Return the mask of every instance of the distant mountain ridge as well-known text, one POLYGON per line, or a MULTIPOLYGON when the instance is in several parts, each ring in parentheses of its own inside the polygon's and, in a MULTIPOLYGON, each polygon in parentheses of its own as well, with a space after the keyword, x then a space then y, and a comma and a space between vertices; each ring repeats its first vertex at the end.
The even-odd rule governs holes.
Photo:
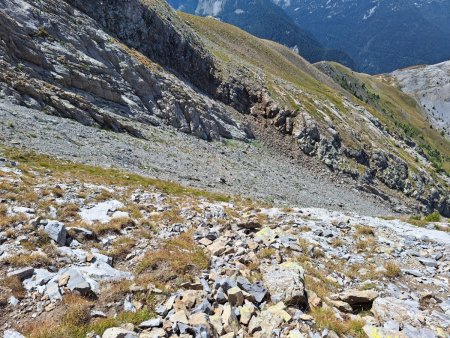
POLYGON ((176 9, 188 13, 203 16, 212 16, 241 28, 253 35, 280 43, 296 51, 310 62, 316 62, 324 60, 335 61, 351 67, 355 67, 354 61, 344 52, 337 48, 326 48, 320 43, 315 38, 311 33, 301 28, 284 11, 269 0, 257 0, 253 1, 241 0, 168 0, 169 4, 176 9))
POLYGON ((325 46, 329 48, 338 48, 348 53, 358 66, 356 70, 374 74, 379 73, 391 72, 397 69, 419 64, 433 64, 450 59, 450 1, 442 0, 420 0, 416 1, 398 0, 350 0, 346 1, 314 0, 273 0, 273 2, 283 8, 302 28, 307 29, 325 46))

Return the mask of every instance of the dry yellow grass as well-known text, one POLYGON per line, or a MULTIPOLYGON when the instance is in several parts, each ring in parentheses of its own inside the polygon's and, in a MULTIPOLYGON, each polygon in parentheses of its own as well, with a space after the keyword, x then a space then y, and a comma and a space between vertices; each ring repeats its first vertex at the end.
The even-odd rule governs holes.
POLYGON ((29 322, 25 325, 20 327, 20 331, 24 332, 27 337, 32 338, 85 338, 87 333, 93 331, 98 334, 102 335, 105 330, 110 327, 117 327, 124 323, 138 324, 150 318, 153 314, 147 309, 142 310, 135 313, 127 312, 121 312, 114 318, 108 318, 90 319, 89 313, 94 304, 78 295, 73 294, 69 294, 64 297, 63 302, 58 310, 53 310, 56 314, 50 317, 45 320, 29 322))
POLYGON ((374 230, 372 227, 363 225, 357 225, 356 228, 356 234, 359 235, 374 236, 375 234, 374 230))
POLYGON ((386 269, 385 276, 389 278, 394 278, 400 276, 401 272, 401 269, 397 263, 393 261, 389 261, 384 264, 384 268, 386 269))
POLYGON ((12 293, 16 298, 21 299, 25 297, 26 293, 26 291, 22 283, 19 278, 15 277, 6 277, 1 279, 0 280, 0 286, 4 287, 10 290, 11 290, 12 293))
POLYGON ((104 223, 99 223, 99 222, 87 225, 88 228, 93 231, 99 236, 103 235, 107 233, 120 233, 120 231, 126 227, 135 225, 134 221, 131 218, 127 217, 117 217, 119 218, 114 218, 109 221, 110 222, 104 223))
POLYGON ((315 326, 321 330, 328 329, 335 332, 340 336, 345 336, 350 335, 356 338, 365 338, 366 336, 363 330, 365 324, 365 320, 341 320, 337 319, 333 311, 329 308, 312 308, 310 314, 314 317, 315 321, 315 326))
POLYGON ((132 249, 136 243, 136 239, 129 237, 121 237, 114 241, 110 249, 105 253, 114 259, 115 260, 123 258, 132 251, 132 249))
POLYGON ((372 251, 374 249, 375 241, 375 240, 370 238, 368 239, 360 240, 356 242, 355 247, 356 248, 358 252, 364 252, 362 251, 368 252, 372 251))
POLYGON ((262 259, 266 258, 270 258, 271 257, 275 254, 276 250, 273 248, 262 248, 258 253, 258 257, 262 259))
POLYGON ((77 219, 79 219, 79 209, 80 211, 79 205, 73 203, 69 203, 63 205, 59 208, 58 213, 59 218, 63 221, 71 221, 77 219))
POLYGON ((38 267, 47 266, 52 264, 52 260, 44 253, 35 252, 28 254, 18 254, 6 257, 1 262, 5 264, 12 265, 16 267, 22 267, 29 266, 38 267))
POLYGON ((188 231, 164 243, 160 249, 148 251, 137 267, 138 274, 147 270, 158 270, 159 279, 166 281, 175 276, 178 280, 190 280, 200 271, 208 268, 210 259, 203 249, 196 244, 192 237, 192 231, 188 231))
POLYGON ((18 225, 18 224, 26 222, 28 219, 25 214, 21 213, 11 216, 1 216, 0 214, 0 229, 14 230, 12 229, 18 225))

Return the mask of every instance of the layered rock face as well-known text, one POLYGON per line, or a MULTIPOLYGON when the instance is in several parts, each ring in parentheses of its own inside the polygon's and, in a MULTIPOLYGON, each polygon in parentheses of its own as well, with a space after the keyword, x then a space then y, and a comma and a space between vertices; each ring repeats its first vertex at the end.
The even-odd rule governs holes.
MULTIPOLYGON (((156 15, 156 7, 153 13, 139 1, 129 2, 128 13, 131 17, 136 17, 136 11, 153 25, 151 30, 146 29, 146 22, 140 21, 128 26, 141 40, 128 36, 130 31, 117 31, 113 33, 122 38, 127 37, 128 47, 103 31, 99 24, 101 18, 90 18, 66 3, 15 0, 2 2, 2 11, 0 15, 2 40, 1 44, 2 92, 19 104, 42 110, 46 113, 74 119, 86 125, 96 125, 102 128, 120 132, 126 132, 139 137, 138 122, 151 125, 168 124, 184 132, 193 134, 203 139, 233 138, 244 139, 248 137, 245 127, 241 126, 229 117, 228 108, 210 99, 193 88, 187 80, 207 79, 211 66, 207 54, 194 49, 195 44, 190 42, 191 36, 178 34, 170 25, 155 21, 164 17, 156 15), (138 43, 146 40, 151 41, 143 51, 147 52, 163 65, 177 70, 186 69, 186 80, 178 78, 132 48, 141 49, 138 43), (147 36, 135 29, 137 24, 152 35, 147 36)), ((95 13, 119 13, 118 8, 106 11, 106 6, 95 13)), ((121 20, 105 17, 106 22, 115 22, 121 20)), ((93 8, 84 3, 86 11, 93 8)))

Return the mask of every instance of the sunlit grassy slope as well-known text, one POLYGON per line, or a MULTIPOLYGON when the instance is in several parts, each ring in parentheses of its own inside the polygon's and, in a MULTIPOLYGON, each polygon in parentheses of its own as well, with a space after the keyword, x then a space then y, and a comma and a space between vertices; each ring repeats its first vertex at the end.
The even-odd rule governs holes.
POLYGON ((408 95, 402 92, 388 76, 372 76, 365 74, 354 72, 346 67, 334 62, 329 62, 317 65, 332 77, 345 89, 368 106, 371 111, 390 129, 395 131, 400 135, 409 137, 415 141, 423 150, 438 169, 442 168, 450 173, 450 142, 437 130, 431 126, 421 108, 415 100, 408 95))

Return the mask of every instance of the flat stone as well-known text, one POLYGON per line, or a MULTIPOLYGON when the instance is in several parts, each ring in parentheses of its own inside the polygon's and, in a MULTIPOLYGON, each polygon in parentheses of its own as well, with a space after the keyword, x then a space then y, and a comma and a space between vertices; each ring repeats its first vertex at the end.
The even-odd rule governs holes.
POLYGON ((209 239, 205 237, 203 238, 200 240, 199 239, 199 244, 206 246, 208 246, 212 244, 213 242, 209 239))
POLYGON ((162 326, 162 322, 161 318, 157 317, 159 318, 155 318, 147 320, 143 322, 138 325, 139 328, 144 329, 154 328, 162 326))
POLYGON ((32 267, 27 267, 17 270, 15 270, 7 274, 8 277, 15 277, 22 281, 24 280, 32 277, 34 273, 34 268, 32 267))
POLYGON ((186 315, 185 311, 181 310, 176 312, 170 317, 170 321, 174 323, 182 323, 188 325, 189 323, 189 321, 186 315))
POLYGON ((98 293, 100 288, 97 282, 86 276, 82 273, 81 267, 69 267, 60 271, 59 275, 55 277, 55 283, 59 283, 60 278, 66 279, 65 276, 69 276, 66 286, 70 291, 79 293, 84 296, 91 296, 96 293, 98 293))
POLYGON ((253 316, 250 321, 248 325, 248 330, 249 334, 253 334, 261 330, 261 326, 262 322, 260 318, 261 317, 253 316))
POLYGON ((206 314, 202 313, 195 313, 197 314, 192 314, 189 318, 189 325, 191 325, 193 327, 199 326, 203 326, 207 328, 209 328, 209 324, 208 317, 206 314))
POLYGON ((281 302, 277 304, 268 308, 260 313, 261 323, 262 332, 271 332, 280 327, 284 323, 291 321, 292 317, 285 310, 286 307, 284 303, 281 302))
POLYGON ((364 333, 366 334, 368 338, 408 338, 406 335, 398 331, 391 331, 387 329, 373 326, 371 325, 365 325, 363 328, 364 333))
POLYGON ((90 317, 93 318, 106 318, 107 316, 104 312, 97 310, 92 310, 90 313, 90 317))
POLYGON ((160 328, 155 328, 148 332, 144 332, 140 333, 139 338, 161 338, 166 337, 166 332, 164 329, 160 328))
POLYGON ((208 251, 210 252, 212 256, 219 256, 223 254, 221 253, 224 253, 226 249, 226 242, 225 242, 221 240, 216 240, 216 241, 207 247, 208 251))
POLYGON ((339 301, 330 301, 329 303, 340 311, 346 313, 351 313, 353 312, 353 308, 352 307, 349 303, 343 301, 339 301))
POLYGON ((117 327, 112 327, 114 328, 109 328, 103 333, 102 338, 139 338, 138 334, 132 331, 117 327))
POLYGON ((255 311, 254 307, 253 307, 249 305, 245 305, 240 308, 240 323, 244 325, 248 325, 255 311))
POLYGON ((428 258, 418 258, 419 262, 425 266, 430 267, 436 268, 438 265, 438 264, 434 259, 428 258))
POLYGON ((261 303, 265 298, 267 294, 267 290, 264 286, 262 282, 250 283, 245 277, 239 276, 236 281, 238 286, 244 291, 252 295, 256 303, 261 303))
MULTIPOLYGON (((115 200, 111 200, 102 202, 90 208, 82 208, 80 211, 80 216, 82 220, 90 223, 97 221, 101 223, 105 223, 109 222, 112 218, 109 214, 111 210, 116 210, 121 208, 125 205, 119 201, 115 200)), ((116 217, 118 216, 116 213, 116 217)))
POLYGON ((372 304, 374 300, 378 297, 378 293, 376 291, 370 290, 348 290, 338 295, 339 300, 340 300, 349 304, 354 308, 360 306, 371 304, 372 304))
POLYGON ((419 271, 419 270, 403 269, 405 270, 401 270, 406 274, 411 275, 415 277, 421 277, 423 276, 422 272, 419 271))
POLYGON ((57 283, 55 282, 49 282, 46 286, 45 290, 45 294, 47 294, 50 300, 58 300, 62 299, 62 296, 57 283))

